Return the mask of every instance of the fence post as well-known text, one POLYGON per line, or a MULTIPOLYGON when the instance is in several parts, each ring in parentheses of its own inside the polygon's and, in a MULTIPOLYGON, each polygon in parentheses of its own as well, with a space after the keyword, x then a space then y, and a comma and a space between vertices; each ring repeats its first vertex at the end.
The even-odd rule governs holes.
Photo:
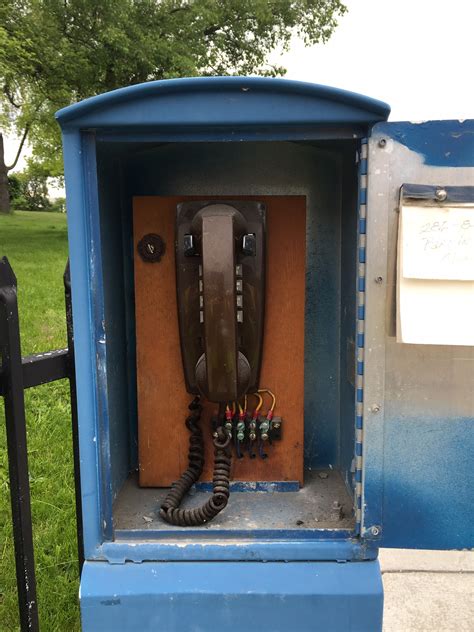
POLYGON ((12 516, 20 621, 21 631, 38 632, 39 628, 31 513, 28 461, 22 361, 20 339, 16 279, 8 260, 5 256, 0 262, 0 349, 2 360, 3 390, 4 397, 12 516))

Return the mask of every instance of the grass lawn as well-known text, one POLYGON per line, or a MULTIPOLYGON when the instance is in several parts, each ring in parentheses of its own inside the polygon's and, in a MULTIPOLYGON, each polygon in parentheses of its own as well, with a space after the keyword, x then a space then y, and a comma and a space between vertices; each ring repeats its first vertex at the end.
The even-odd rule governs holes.
MULTIPOLYGON (((26 391, 29 459, 40 627, 45 632, 80 630, 78 603, 78 583, 71 429, 68 384, 67 379, 26 391)), ((63 274, 67 258, 67 232, 65 215, 49 213, 17 212, 11 216, 0 216, 0 256, 7 256, 17 276, 23 355, 65 347, 67 343, 64 306, 63 274)), ((0 632, 19 630, 15 570, 10 505, 3 399, 0 398, 0 632)))

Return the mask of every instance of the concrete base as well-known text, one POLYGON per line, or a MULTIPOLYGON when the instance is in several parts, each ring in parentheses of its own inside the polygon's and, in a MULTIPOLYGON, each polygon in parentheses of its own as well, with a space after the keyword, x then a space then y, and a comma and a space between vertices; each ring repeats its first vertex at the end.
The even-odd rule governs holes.
POLYGON ((385 595, 384 624, 383 632, 435 632, 439 631, 448 632, 471 632, 474 628, 474 575, 470 573, 452 573, 406 572, 395 573, 391 572, 383 575, 385 595))
POLYGON ((383 591, 378 561, 361 562, 290 562, 202 562, 132 563, 112 565, 105 562, 85 562, 81 582, 82 632, 160 632, 183 632, 217 630, 221 632, 278 632, 327 630, 333 632, 376 632, 382 629, 383 591))
POLYGON ((379 557, 381 565, 385 596, 384 619, 383 632, 434 632, 440 630, 452 632, 472 631, 474 618, 474 551, 440 551, 381 549, 379 557))

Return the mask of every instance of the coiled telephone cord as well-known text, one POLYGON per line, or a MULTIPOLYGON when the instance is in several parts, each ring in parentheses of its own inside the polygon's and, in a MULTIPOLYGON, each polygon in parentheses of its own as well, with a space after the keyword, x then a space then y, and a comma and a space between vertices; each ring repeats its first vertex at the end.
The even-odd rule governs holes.
POLYGON ((213 494, 202 506, 189 509, 180 509, 179 507, 184 497, 189 491, 193 484, 197 482, 202 473, 204 464, 204 447, 203 434, 199 424, 202 411, 202 407, 198 396, 188 405, 191 413, 186 419, 186 426, 191 433, 189 441, 188 467, 178 481, 174 482, 160 509, 160 516, 168 523, 177 526, 197 526, 207 523, 226 507, 228 501, 231 464, 231 455, 228 449, 231 438, 223 427, 219 426, 214 436, 214 457, 213 494))

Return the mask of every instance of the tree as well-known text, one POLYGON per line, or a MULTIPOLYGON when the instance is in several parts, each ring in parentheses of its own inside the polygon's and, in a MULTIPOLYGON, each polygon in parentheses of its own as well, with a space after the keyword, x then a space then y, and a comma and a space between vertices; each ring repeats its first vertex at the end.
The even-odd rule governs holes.
MULTIPOLYGON (((3 130, 14 129, 21 139, 17 160, 27 138, 35 157, 51 175, 60 175, 62 168, 60 136, 53 114, 57 109, 84 98, 120 87, 151 80, 185 76, 207 75, 252 74, 275 76, 284 74, 284 68, 267 63, 269 55, 277 47, 288 50, 293 35, 301 36, 307 45, 328 41, 337 24, 337 18, 347 11, 340 0, 100 0, 2 0, 0 7, 0 36, 1 126, 3 130)), ((0 132, 0 211, 8 212, 7 173, 14 165, 5 165, 0 132)))
POLYGON ((9 175, 10 201, 12 209, 35 211, 47 211, 52 209, 53 205, 50 201, 48 195, 48 172, 39 164, 33 161, 29 160, 26 168, 23 172, 9 175))

